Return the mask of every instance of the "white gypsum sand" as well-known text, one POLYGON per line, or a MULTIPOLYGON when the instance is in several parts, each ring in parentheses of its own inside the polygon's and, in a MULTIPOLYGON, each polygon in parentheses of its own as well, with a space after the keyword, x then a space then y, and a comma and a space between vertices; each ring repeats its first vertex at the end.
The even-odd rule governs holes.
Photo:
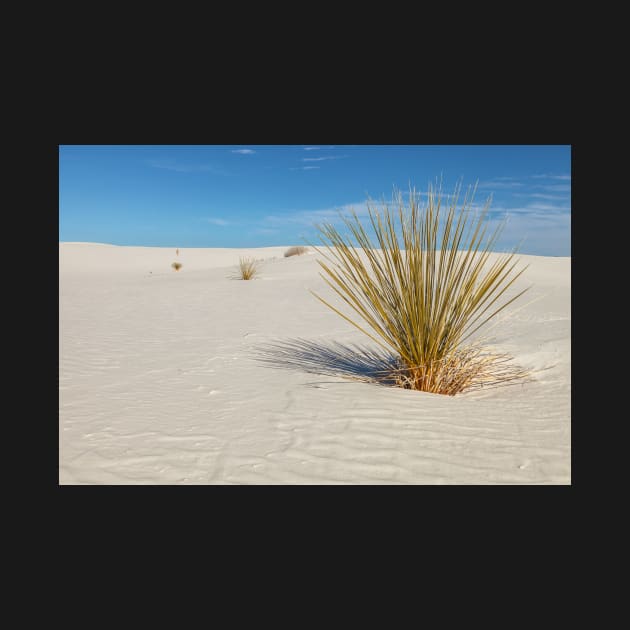
POLYGON ((60 243, 60 342, 59 479, 61 484, 567 484, 571 483, 570 374, 570 258, 518 256, 529 267, 515 288, 532 285, 532 289, 506 310, 491 332, 493 348, 512 354, 515 363, 534 370, 532 381, 506 387, 469 392, 453 397, 393 388, 357 380, 365 366, 352 355, 352 344, 375 349, 374 343, 315 299, 308 290, 330 297, 331 293, 319 276, 316 253, 284 258, 288 246, 253 249, 201 249, 126 247, 86 243, 60 243), (240 256, 264 260, 258 277, 249 281, 233 280, 240 256), (173 262, 182 263, 179 272, 170 267, 173 262))

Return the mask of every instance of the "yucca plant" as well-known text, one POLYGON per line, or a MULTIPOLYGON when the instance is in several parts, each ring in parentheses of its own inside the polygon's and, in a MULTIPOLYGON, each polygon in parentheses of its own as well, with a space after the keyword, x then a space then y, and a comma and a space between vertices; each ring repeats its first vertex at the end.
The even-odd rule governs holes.
POLYGON ((516 272, 515 250, 506 254, 491 253, 501 232, 502 224, 487 237, 489 200, 477 217, 471 209, 476 187, 468 189, 458 212, 461 183, 450 197, 444 200, 441 189, 430 186, 426 203, 422 208, 416 190, 410 190, 407 205, 400 191, 394 195, 393 208, 384 202, 380 211, 371 201, 368 205, 369 222, 376 238, 373 242, 355 211, 341 218, 352 236, 345 237, 330 223, 317 226, 323 247, 314 247, 326 260, 319 260, 323 279, 355 314, 347 315, 314 292, 314 296, 386 350, 392 351, 399 359, 394 380, 402 387, 429 392, 453 395, 484 384, 513 380, 524 375, 522 371, 506 364, 506 355, 493 354, 470 340, 472 335, 528 289, 510 297, 505 293, 525 269, 516 272))
POLYGON ((179 271, 183 265, 182 264, 182 263, 177 262, 173 262, 171 266, 175 271, 179 271))
POLYGON ((239 258, 239 263, 238 272, 236 278, 244 280, 249 280, 253 278, 258 274, 260 263, 260 261, 254 259, 248 258, 239 258))

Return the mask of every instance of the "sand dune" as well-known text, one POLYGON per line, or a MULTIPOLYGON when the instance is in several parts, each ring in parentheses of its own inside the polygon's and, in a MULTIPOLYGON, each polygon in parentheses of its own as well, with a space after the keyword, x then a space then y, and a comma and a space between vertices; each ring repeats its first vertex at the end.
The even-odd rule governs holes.
POLYGON ((310 296, 308 289, 330 295, 318 274, 317 255, 282 258, 287 246, 256 249, 186 249, 130 247, 85 243, 61 243, 60 251, 60 341, 59 480, 61 484, 563 484, 571 483, 570 368, 570 258, 520 256, 530 266, 519 283, 534 286, 492 331, 494 346, 513 355, 518 364, 534 369, 534 381, 450 397, 385 387, 357 380, 365 366, 351 357, 355 344, 374 349, 372 342, 310 296), (247 282, 230 279, 240 255, 264 259, 260 279, 247 282), (178 273, 169 266, 176 260, 184 265, 178 273))

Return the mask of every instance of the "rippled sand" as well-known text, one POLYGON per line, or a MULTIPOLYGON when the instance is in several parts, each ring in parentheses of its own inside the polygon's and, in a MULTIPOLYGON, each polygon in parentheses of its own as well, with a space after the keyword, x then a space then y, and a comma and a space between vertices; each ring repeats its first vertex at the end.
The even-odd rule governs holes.
POLYGON ((533 382, 450 397, 402 390, 359 381, 363 364, 353 358, 354 344, 374 349, 372 342, 310 296, 308 289, 331 295, 318 274, 317 254, 284 258, 285 247, 254 249, 174 249, 60 243, 60 342, 59 479, 61 484, 563 484, 571 483, 570 368, 570 258, 520 256, 530 266, 520 283, 534 286, 493 331, 493 347, 511 353, 518 364, 535 370, 533 382), (265 259, 259 279, 247 282, 230 279, 240 255, 265 259), (176 260, 184 265, 178 273, 169 266, 176 260))

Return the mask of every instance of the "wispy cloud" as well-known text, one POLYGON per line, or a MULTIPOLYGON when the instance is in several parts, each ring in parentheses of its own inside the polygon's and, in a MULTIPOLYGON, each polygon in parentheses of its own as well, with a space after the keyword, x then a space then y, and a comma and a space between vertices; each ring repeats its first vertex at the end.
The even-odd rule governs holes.
POLYGON ((542 190, 552 192, 571 192, 571 184, 556 184, 552 185, 539 186, 542 190))
POLYGON ((312 210, 298 210, 277 215, 269 215, 264 218, 264 223, 270 225, 276 225, 280 226, 288 224, 296 224, 306 226, 311 226, 318 223, 327 222, 334 223, 339 220, 339 212, 346 214, 353 210, 360 216, 366 216, 368 213, 366 201, 362 201, 329 208, 312 210))
POLYGON ((270 235, 279 233, 279 230, 274 228, 267 228, 261 227, 263 228, 257 228, 252 231, 249 232, 250 235, 253 234, 270 235))
POLYGON ((515 214, 536 216, 534 215, 565 214, 570 215, 571 208, 566 203, 554 203, 534 202, 523 205, 509 206, 496 206, 491 204, 489 208, 490 214, 494 216, 502 216, 515 214))
POLYGON ((505 177, 498 177, 478 183, 479 189, 489 189, 499 191, 516 191, 525 187, 532 187, 547 192, 570 192, 571 189, 570 184, 557 184, 549 183, 554 181, 567 182, 571 182, 571 175, 567 174, 553 174, 549 173, 526 176, 523 182, 523 178, 505 177), (530 180, 541 180, 535 183, 530 180))
MULTIPOLYGON (((321 209, 307 210, 295 210, 280 214, 266 216, 262 222, 268 225, 277 225, 296 224, 304 226, 312 226, 319 223, 326 222, 338 225, 342 223, 340 215, 350 215, 353 211, 360 217, 367 217, 369 213, 369 208, 381 210, 383 198, 390 208, 397 202, 386 196, 382 198, 368 199, 352 203, 348 203, 321 209)), ((474 211, 480 211, 485 204, 473 204, 470 208, 474 211)), ((424 197, 429 194, 424 191, 415 191, 418 196, 424 197)), ((401 193, 406 202, 409 193, 402 191, 401 193)), ((505 212, 506 208, 494 208, 495 212, 505 212)), ((444 194, 442 199, 449 200, 451 195, 444 194)))
POLYGON ((233 150, 230 152, 238 154, 247 155, 256 153, 256 151, 249 149, 236 149, 238 150, 233 150))
POLYGON ((494 178, 496 179, 485 181, 479 182, 478 187, 485 189, 511 189, 523 187, 524 183, 514 180, 510 178, 494 178))
POLYGON ((514 193, 514 196, 548 200, 563 200, 565 201, 569 199, 568 195, 549 194, 543 193, 514 193))
POLYGON ((230 224, 227 220, 221 218, 215 217, 208 217, 210 218, 206 218, 203 220, 214 225, 221 226, 221 227, 226 226, 230 224))
POLYGON ((184 173, 207 172, 223 175, 229 174, 224 170, 216 167, 212 164, 205 163, 199 164, 189 164, 179 163, 174 160, 164 160, 156 159, 147 161, 150 167, 184 173))
POLYGON ((571 218, 570 208, 566 205, 546 203, 531 203, 521 206, 512 207, 498 206, 490 206, 490 213, 488 217, 488 234, 492 233, 499 225, 503 226, 499 240, 494 249, 498 251, 509 250, 520 243, 519 251, 524 254, 560 256, 571 256, 570 232, 571 218))
POLYGON ((533 204, 528 204, 525 208, 526 211, 537 210, 543 211, 560 212, 570 212, 571 208, 568 206, 563 206, 555 204, 543 203, 531 203, 533 204))
POLYGON ((304 150, 307 151, 319 150, 322 148, 320 147, 304 147, 304 150))
MULTIPOLYGON (((570 232, 571 220, 569 214, 554 214, 552 215, 513 215, 509 216, 502 233, 497 249, 503 248, 507 249, 522 242, 519 251, 524 254, 528 254, 548 256, 571 256, 571 243, 570 232)), ((491 230, 502 221, 490 222, 489 230, 491 230)))
POLYGON ((290 170, 312 170, 319 169, 322 167, 318 166, 304 166, 300 167, 290 167, 289 171, 290 170))
POLYGON ((532 179, 549 179, 556 180, 571 181, 571 174, 561 174, 557 175, 553 174, 540 174, 538 175, 532 175, 532 179))
POLYGON ((302 161, 309 162, 318 161, 333 160, 347 158, 347 154, 342 156, 329 156, 313 158, 302 158, 302 161))

